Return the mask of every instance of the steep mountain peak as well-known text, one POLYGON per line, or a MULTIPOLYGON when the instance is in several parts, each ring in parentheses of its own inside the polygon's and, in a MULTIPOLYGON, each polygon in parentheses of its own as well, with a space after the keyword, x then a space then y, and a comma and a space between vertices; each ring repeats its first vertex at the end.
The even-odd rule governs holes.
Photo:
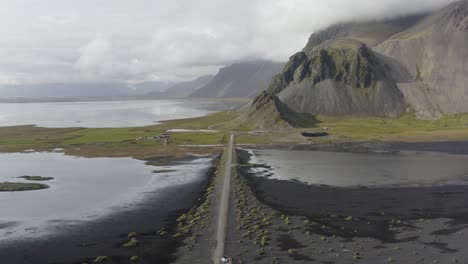
POLYGON ((368 88, 375 85, 379 80, 383 80, 387 78, 384 66, 380 64, 375 54, 364 44, 344 39, 331 44, 327 48, 315 49, 307 55, 302 52, 298 53, 292 57, 290 61, 284 69, 282 73, 274 78, 269 90, 272 94, 277 94, 293 83, 299 83, 307 79, 311 80, 310 85, 315 85, 326 80, 340 82, 346 85, 357 88, 368 88))
POLYGON ((373 48, 393 35, 415 24, 427 15, 416 15, 408 17, 383 21, 357 22, 333 26, 319 32, 312 34, 306 47, 300 52, 293 55, 288 63, 280 74, 274 77, 268 90, 272 94, 277 95, 279 99, 291 109, 298 113, 333 115, 341 115, 358 114, 384 116, 397 116, 404 112, 405 104, 403 96, 396 84, 388 62, 380 55, 374 52, 373 48))
POLYGON ((358 45, 339 42, 326 49, 322 49, 316 53, 311 62, 308 75, 313 79, 313 85, 328 79, 339 82, 358 88, 368 88, 375 85, 378 80, 385 78, 386 74, 383 68, 379 63, 376 57, 370 49, 369 50, 365 44, 358 45))

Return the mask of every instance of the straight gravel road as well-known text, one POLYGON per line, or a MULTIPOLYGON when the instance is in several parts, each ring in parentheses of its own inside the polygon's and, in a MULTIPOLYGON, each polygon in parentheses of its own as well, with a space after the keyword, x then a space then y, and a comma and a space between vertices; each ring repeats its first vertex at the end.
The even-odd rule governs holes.
POLYGON ((215 250, 213 256, 213 263, 219 264, 224 254, 226 234, 226 230, 227 226, 229 210, 229 203, 230 189, 231 179, 232 159, 234 140, 234 134, 231 133, 228 145, 226 151, 227 151, 225 167, 222 189, 220 200, 218 215, 217 227, 216 234, 216 245, 215 250))

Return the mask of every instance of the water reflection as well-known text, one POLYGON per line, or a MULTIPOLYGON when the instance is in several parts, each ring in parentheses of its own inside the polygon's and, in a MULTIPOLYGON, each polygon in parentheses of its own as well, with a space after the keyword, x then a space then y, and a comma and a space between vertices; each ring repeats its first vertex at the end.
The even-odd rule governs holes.
POLYGON ((33 125, 44 127, 91 127, 95 128, 104 127, 131 127, 151 125, 156 124, 162 120, 187 118, 203 116, 213 111, 226 109, 230 105, 214 101, 192 101, 150 100, 130 100, 126 101, 73 102, 29 103, 0 103, 0 126, 33 125))
POLYGON ((364 186, 424 186, 455 183, 460 184, 468 183, 468 156, 460 156, 444 154, 426 153, 393 155, 365 154, 311 151, 275 150, 250 150, 251 155, 250 164, 262 164, 267 166, 254 167, 250 170, 256 175, 281 180, 295 180, 316 185, 326 185, 343 187, 364 186))
POLYGON ((42 183, 50 185, 49 189, 35 191, 13 192, 0 192, 0 240, 17 237, 41 235, 48 230, 54 230, 53 226, 78 221, 89 221, 117 211, 126 210, 135 206, 149 195, 156 200, 158 192, 166 188, 204 180, 204 176, 211 165, 212 158, 206 157, 200 157, 190 161, 181 162, 170 166, 147 166, 144 161, 127 158, 84 158, 68 156, 58 153, 16 153, 12 154, 0 154, 0 182, 23 182, 27 180, 16 178, 25 175, 52 176, 56 179, 42 183), (162 171, 154 174, 155 170, 162 171))

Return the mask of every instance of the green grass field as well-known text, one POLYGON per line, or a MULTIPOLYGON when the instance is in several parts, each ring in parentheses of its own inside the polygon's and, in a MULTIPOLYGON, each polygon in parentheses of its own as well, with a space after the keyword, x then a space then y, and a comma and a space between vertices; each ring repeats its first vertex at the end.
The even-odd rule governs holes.
POLYGON ((140 147, 143 151, 148 152, 148 148, 163 148, 170 152, 171 147, 182 147, 185 145, 213 145, 224 144, 227 132, 221 131, 213 133, 203 132, 193 132, 171 133, 173 139, 165 145, 163 141, 143 140, 136 141, 137 138, 157 135, 165 133, 170 129, 206 129, 214 125, 221 124, 235 118, 235 112, 231 111, 225 111, 202 117, 187 119, 165 121, 161 124, 151 126, 131 128, 45 128, 30 126, 0 127, 0 151, 5 152, 17 152, 32 149, 39 151, 51 150, 57 148, 70 149, 75 151, 78 149, 94 150, 96 152, 103 152, 103 148, 114 148, 115 151, 122 152, 128 151, 134 154, 140 147))
MULTIPOLYGON (((126 156, 146 157, 155 153, 164 154, 190 152, 195 152, 190 148, 224 144, 230 131, 235 131, 237 135, 236 142, 240 144, 257 144, 261 145, 276 144, 290 144, 303 143, 309 141, 323 142, 336 141, 368 141, 372 140, 389 141, 430 141, 453 140, 468 140, 468 115, 447 116, 440 119, 431 121, 419 120, 410 114, 397 118, 359 117, 350 116, 346 117, 337 117, 317 116, 318 123, 316 127, 273 131, 257 135, 250 134, 243 126, 234 127, 228 123, 237 117, 237 113, 233 111, 224 111, 202 117, 187 119, 165 121, 158 125, 130 128, 45 128, 30 126, 0 127, 0 152, 17 152, 32 149, 39 151, 45 151, 57 148, 63 148, 67 152, 77 155, 94 156, 126 156), (136 141, 137 138, 161 134, 170 129, 212 129, 218 129, 216 133, 200 132, 185 132, 171 133, 172 139, 166 145, 163 141, 143 140, 136 141), (300 132, 318 130, 326 126, 333 138, 323 139, 307 139, 301 136, 300 132)), ((197 150, 203 154, 208 150, 197 150)))
POLYGON ((318 118, 321 122, 318 126, 332 129, 331 133, 336 135, 343 141, 383 140, 400 141, 426 141, 445 140, 468 139, 468 115, 462 115, 446 116, 440 119, 430 121, 417 119, 411 114, 407 114, 398 118, 357 117, 327 117, 319 116, 318 118))
POLYGON ((332 141, 336 142, 359 141, 437 141, 464 140, 468 140, 468 115, 462 115, 446 116, 440 119, 430 121, 417 119, 413 114, 407 114, 398 118, 359 117, 353 116, 339 117, 321 116, 317 116, 318 121, 315 127, 305 128, 298 128, 284 131, 284 130, 269 131, 260 135, 253 135, 246 132, 242 126, 238 131, 238 135, 235 140, 240 144, 286 144, 312 142, 320 143, 324 143, 332 141), (310 131, 322 131, 323 128, 327 128, 326 132, 331 134, 331 138, 305 138, 301 136, 301 132, 310 131))

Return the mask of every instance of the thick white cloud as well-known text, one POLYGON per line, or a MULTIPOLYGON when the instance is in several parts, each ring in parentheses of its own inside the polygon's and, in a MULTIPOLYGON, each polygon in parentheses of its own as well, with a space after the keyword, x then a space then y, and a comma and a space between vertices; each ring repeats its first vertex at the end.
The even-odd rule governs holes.
POLYGON ((266 59, 285 61, 293 53, 303 47, 312 32, 339 21, 388 17, 427 10, 447 4, 450 0, 294 0, 114 0, 43 0, 0 0, 0 84, 13 83, 65 82, 90 81, 124 81, 189 79, 202 74, 213 73, 221 66, 237 61, 252 59, 266 59))

